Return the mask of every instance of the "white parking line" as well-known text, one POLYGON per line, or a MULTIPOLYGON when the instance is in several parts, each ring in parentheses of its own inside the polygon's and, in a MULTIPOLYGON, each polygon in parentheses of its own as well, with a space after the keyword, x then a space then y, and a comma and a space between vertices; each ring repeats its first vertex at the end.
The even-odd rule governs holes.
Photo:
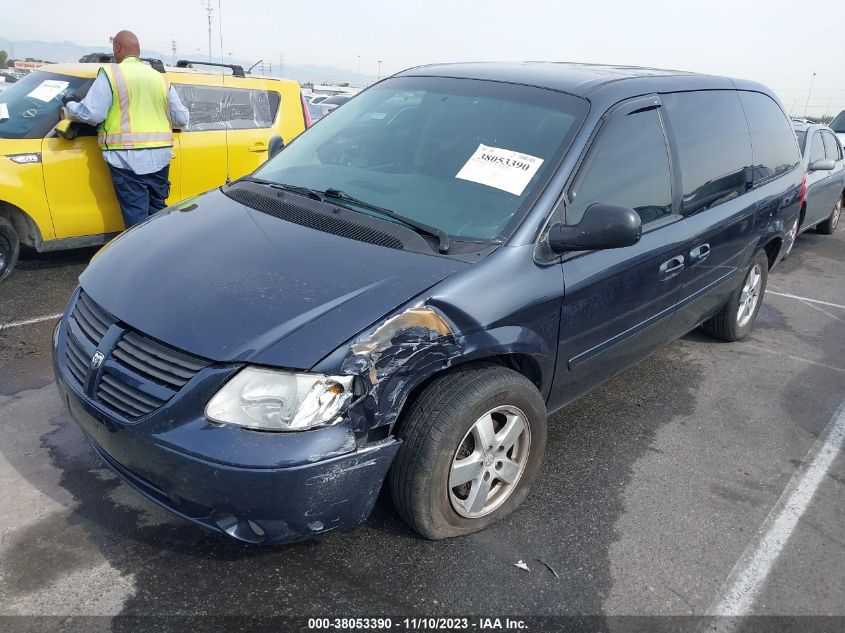
POLYGON ((793 531, 812 500, 813 496, 845 441, 845 401, 843 401, 805 457, 801 465, 770 512, 753 541, 748 545, 728 577, 719 598, 707 612, 714 616, 730 616, 716 621, 708 628, 724 633, 735 630, 740 623, 738 616, 750 615, 754 601, 766 582, 767 577, 793 531))
POLYGON ((0 324, 0 331, 7 329, 33 324, 46 321, 59 319, 62 315, 62 312, 57 314, 48 315, 10 322, 4 324, 0 324))
POLYGON ((837 308, 845 310, 845 305, 838 304, 804 297, 786 293, 779 292, 767 289, 765 294, 769 294, 784 297, 821 305, 837 308))

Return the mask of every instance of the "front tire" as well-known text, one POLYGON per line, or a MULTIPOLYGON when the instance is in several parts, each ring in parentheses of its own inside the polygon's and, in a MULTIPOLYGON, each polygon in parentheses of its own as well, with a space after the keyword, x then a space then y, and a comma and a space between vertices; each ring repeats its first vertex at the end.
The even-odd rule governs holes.
POLYGON ((4 218, 0 218, 0 282, 10 275, 14 268, 18 260, 19 252, 19 240, 16 231, 9 221, 4 218))
POLYGON ((766 253, 761 251, 757 255, 746 273, 740 286, 732 292, 728 301, 720 311, 701 326, 708 334, 722 340, 730 342, 740 340, 746 336, 751 330, 763 301, 768 275, 768 259, 766 253))
POLYGON ((416 531, 426 538, 437 539, 468 534, 481 530, 507 516, 523 502, 538 468, 545 448, 547 432, 545 402, 535 386, 521 374, 501 366, 489 364, 474 364, 458 368, 435 379, 411 405, 396 435, 403 441, 390 472, 390 488, 395 507, 404 520, 416 531))
POLYGON ((837 202, 829 218, 823 222, 817 225, 817 232, 821 234, 828 235, 833 234, 836 229, 841 216, 842 204, 842 197, 837 202))

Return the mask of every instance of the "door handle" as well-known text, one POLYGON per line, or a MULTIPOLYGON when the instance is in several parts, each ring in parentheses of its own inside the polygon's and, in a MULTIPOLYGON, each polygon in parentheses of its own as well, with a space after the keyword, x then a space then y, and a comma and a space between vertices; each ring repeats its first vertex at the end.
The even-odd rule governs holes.
POLYGON ((264 152, 268 151, 268 146, 263 143, 258 143, 248 146, 248 151, 253 152, 264 152))
POLYGON ((668 280, 679 274, 684 269, 684 258, 681 254, 662 263, 659 268, 661 280, 668 280))
POLYGON ((705 243, 698 246, 692 249, 689 254, 691 265, 691 267, 705 260, 709 255, 711 248, 709 244, 705 243))

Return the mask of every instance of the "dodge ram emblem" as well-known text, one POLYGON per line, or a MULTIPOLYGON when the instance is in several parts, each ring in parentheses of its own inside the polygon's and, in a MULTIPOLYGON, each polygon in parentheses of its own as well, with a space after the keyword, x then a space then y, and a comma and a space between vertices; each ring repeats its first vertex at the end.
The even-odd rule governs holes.
POLYGON ((101 352, 97 351, 91 358, 90 366, 91 370, 97 370, 102 364, 105 356, 101 352))

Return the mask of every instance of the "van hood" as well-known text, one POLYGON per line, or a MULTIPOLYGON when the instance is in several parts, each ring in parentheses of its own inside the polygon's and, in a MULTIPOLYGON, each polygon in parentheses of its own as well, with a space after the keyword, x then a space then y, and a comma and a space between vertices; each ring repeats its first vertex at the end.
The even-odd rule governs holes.
POLYGON ((180 204, 121 235, 97 254, 80 278, 82 288, 98 304, 127 325, 175 347, 215 361, 246 361, 295 369, 309 369, 335 348, 428 288, 470 264, 450 259, 373 245, 294 224, 244 206, 216 190, 180 204))

